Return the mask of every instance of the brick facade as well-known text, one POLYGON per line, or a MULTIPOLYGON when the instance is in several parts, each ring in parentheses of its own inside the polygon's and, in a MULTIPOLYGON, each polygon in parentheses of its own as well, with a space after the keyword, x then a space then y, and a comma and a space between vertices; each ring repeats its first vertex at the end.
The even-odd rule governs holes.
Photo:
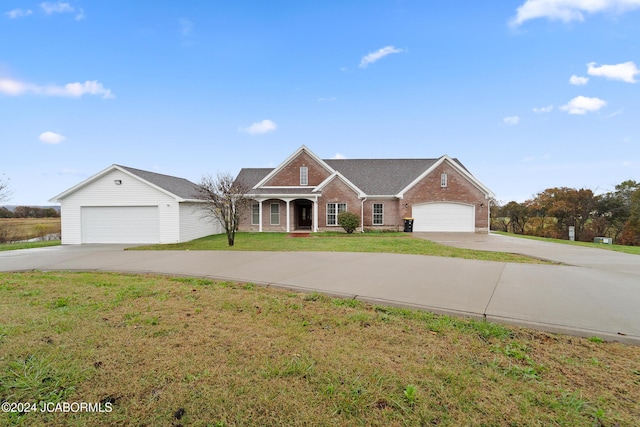
MULTIPOLYGON (((260 189, 273 195, 255 199, 262 200, 262 231, 287 232, 286 201, 289 201, 289 230, 293 231, 297 228, 300 209, 308 210, 310 202, 313 210, 317 210, 317 224, 313 225, 320 231, 331 231, 342 230, 338 225, 327 225, 327 203, 345 203, 348 211, 356 214, 362 218, 362 227, 366 230, 402 230, 404 226, 404 218, 412 216, 412 206, 433 202, 458 203, 475 207, 475 232, 489 232, 489 204, 492 193, 469 174, 462 172, 456 160, 452 160, 444 156, 439 159, 428 160, 432 166, 422 172, 431 171, 414 185, 410 186, 410 180, 399 189, 397 194, 386 194, 382 197, 367 197, 336 175, 320 189, 310 192, 334 173, 329 165, 315 156, 304 146, 285 163, 270 173, 276 173, 268 179, 260 189), (383 207, 383 224, 373 224, 373 207, 379 202, 383 207), (271 204, 277 204, 279 208, 279 224, 271 224, 271 204), (308 168, 308 185, 301 188, 300 177, 300 169, 303 165, 308 168), (443 187, 440 182, 442 173, 447 173, 447 185, 443 187), (272 188, 268 187, 291 187, 287 189, 272 188), (312 205, 317 201, 317 206, 312 205)), ((242 216, 239 229, 243 231, 259 231, 259 225, 251 223, 252 213, 250 207, 242 216)))
POLYGON ((454 202, 472 205, 475 207, 475 226, 476 232, 488 232, 489 222, 488 212, 489 206, 489 201, 482 192, 465 177, 461 174, 449 164, 445 162, 435 169, 418 183, 404 194, 403 198, 400 202, 400 218, 411 217, 413 205, 429 202, 454 202), (447 187, 441 187, 441 174, 447 173, 447 187))
POLYGON ((356 192, 340 179, 335 177, 322 189, 322 196, 318 201, 318 229, 325 231, 334 231, 342 229, 337 225, 333 226, 327 224, 327 204, 332 203, 345 203, 347 206, 347 211, 356 214, 360 217, 361 202, 356 192))
POLYGON ((277 174, 264 184, 266 186, 300 186, 300 167, 305 166, 308 168, 308 186, 314 187, 318 185, 332 174, 307 153, 302 152, 295 158, 281 169, 277 174))

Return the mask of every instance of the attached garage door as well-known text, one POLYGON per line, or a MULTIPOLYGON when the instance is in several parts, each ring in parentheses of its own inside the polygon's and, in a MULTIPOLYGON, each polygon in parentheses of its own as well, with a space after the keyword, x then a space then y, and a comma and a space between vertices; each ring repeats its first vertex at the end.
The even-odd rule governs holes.
POLYGON ((414 231, 433 232, 475 232, 475 219, 474 207, 470 205, 451 203, 425 203, 427 204, 415 205, 412 208, 412 215, 414 219, 414 231))
POLYGON ((82 243, 159 243, 159 218, 157 206, 127 206, 125 207, 82 207, 82 243))

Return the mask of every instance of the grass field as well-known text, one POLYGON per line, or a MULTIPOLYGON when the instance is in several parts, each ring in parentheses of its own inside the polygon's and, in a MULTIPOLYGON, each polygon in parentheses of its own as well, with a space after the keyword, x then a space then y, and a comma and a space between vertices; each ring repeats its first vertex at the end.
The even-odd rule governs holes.
POLYGON ((0 413, 0 425, 43 426, 165 425, 170 426, 358 425, 521 426, 634 426, 640 418, 640 347, 551 334, 411 310, 368 305, 355 301, 202 279, 96 273, 32 273, 0 275, 0 402, 94 402, 113 405, 110 413, 0 413))
POLYGON ((631 254, 640 255, 640 246, 613 245, 587 242, 572 241, 560 239, 547 238, 543 237, 524 235, 495 231, 491 231, 494 233, 509 236, 524 238, 534 240, 565 244, 570 245, 588 247, 606 250, 611 250, 631 254))
POLYGON ((311 234, 306 237, 294 237, 287 233, 251 233, 241 232, 236 234, 236 238, 234 247, 228 246, 225 234, 210 236, 185 243, 143 246, 132 248, 136 250, 225 250, 248 251, 321 251, 344 252, 369 252, 426 255, 506 262, 533 263, 549 263, 545 261, 519 254, 463 249, 451 247, 426 240, 412 237, 406 233, 317 233, 311 234))
POLYGON ((59 235, 61 232, 61 219, 59 218, 0 218, 0 243, 7 243, 27 240, 37 238, 43 239, 50 235, 55 234, 59 235))

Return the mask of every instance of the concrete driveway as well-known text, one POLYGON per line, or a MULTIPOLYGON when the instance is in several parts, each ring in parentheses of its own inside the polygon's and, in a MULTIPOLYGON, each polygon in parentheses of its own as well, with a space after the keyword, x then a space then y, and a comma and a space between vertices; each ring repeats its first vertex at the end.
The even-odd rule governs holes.
POLYGON ((558 262, 569 265, 628 273, 633 275, 640 276, 640 256, 628 254, 607 250, 547 242, 498 234, 450 233, 414 233, 414 237, 422 238, 447 245, 462 248, 523 254, 542 259, 558 262))
POLYGON ((427 235, 415 232, 415 237, 428 238, 455 246, 523 253, 563 262, 569 265, 534 265, 492 262, 412 255, 357 253, 305 252, 166 251, 124 251, 124 245, 100 245, 62 246, 18 251, 0 252, 0 271, 49 270, 90 270, 199 276, 217 279, 231 280, 306 291, 315 291, 378 303, 420 308, 435 312, 460 315, 584 336, 599 336, 607 339, 640 344, 640 257, 600 250, 526 240, 497 235, 453 234, 427 235))

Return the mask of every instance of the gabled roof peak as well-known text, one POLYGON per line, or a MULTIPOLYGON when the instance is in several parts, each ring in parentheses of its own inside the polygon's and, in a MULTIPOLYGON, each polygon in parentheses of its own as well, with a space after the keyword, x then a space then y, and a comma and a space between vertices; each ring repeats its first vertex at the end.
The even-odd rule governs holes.
POLYGON ((129 167, 115 164, 108 167, 88 178, 71 188, 50 199, 50 201, 58 201, 64 198, 113 171, 117 170, 143 181, 163 192, 182 201, 185 200, 195 200, 197 197, 197 185, 186 179, 129 167))

